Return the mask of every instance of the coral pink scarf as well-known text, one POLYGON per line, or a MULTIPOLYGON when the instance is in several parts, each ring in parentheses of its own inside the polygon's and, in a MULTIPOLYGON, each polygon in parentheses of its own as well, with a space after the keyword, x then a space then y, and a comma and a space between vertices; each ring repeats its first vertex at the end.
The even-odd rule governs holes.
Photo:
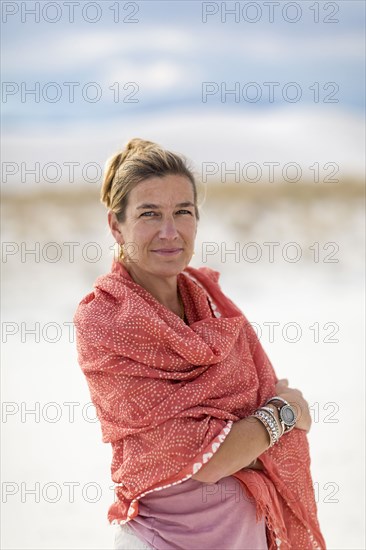
MULTIPOLYGON (((242 313, 221 291, 218 283, 219 273, 205 267, 198 269, 188 267, 176 277, 189 326, 133 280, 121 263, 113 261, 111 272, 95 280, 94 290, 81 301, 74 317, 77 338, 78 360, 87 379, 91 396, 100 420, 104 442, 111 442, 113 450, 112 478, 116 485, 116 500, 109 509, 108 518, 110 522, 127 522, 138 514, 138 500, 149 492, 187 480, 210 459, 225 439, 234 422, 249 415, 275 393, 276 376, 255 332, 242 313)), ((261 455, 264 471, 242 469, 233 475, 239 479, 246 494, 255 500, 258 517, 265 516, 270 550, 280 545, 281 549, 326 548, 319 528, 311 476, 308 444, 305 432, 295 429, 283 437, 278 444, 261 455)))

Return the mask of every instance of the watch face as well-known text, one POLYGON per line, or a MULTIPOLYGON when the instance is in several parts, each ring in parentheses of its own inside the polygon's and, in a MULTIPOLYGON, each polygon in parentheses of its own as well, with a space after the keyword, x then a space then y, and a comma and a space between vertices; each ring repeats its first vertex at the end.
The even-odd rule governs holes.
POLYGON ((281 408, 280 413, 281 418, 286 425, 288 426, 292 426, 296 421, 296 415, 293 409, 290 405, 285 405, 285 406, 281 408))

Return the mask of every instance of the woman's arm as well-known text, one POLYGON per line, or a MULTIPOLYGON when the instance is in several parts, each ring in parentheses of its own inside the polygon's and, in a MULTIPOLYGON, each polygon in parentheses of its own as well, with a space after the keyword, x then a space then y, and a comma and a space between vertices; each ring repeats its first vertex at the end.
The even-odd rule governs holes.
MULTIPOLYGON (((260 421, 256 418, 251 416, 240 420, 234 423, 228 435, 217 451, 213 456, 192 478, 201 481, 209 483, 215 483, 220 479, 230 475, 248 466, 260 455, 269 448, 269 437, 266 429, 260 421)), ((276 391, 278 396, 282 397, 297 408, 298 415, 296 427, 309 432, 311 421, 308 405, 299 390, 288 388, 287 380, 280 380, 276 385, 276 391)), ((271 407, 277 419, 278 419, 278 412, 276 407, 271 407)))
POLYGON ((220 479, 230 475, 247 466, 262 453, 269 448, 269 437, 266 429, 260 421, 254 417, 248 417, 235 422, 226 438, 217 451, 213 456, 192 478, 201 481, 209 483, 215 483, 220 479))

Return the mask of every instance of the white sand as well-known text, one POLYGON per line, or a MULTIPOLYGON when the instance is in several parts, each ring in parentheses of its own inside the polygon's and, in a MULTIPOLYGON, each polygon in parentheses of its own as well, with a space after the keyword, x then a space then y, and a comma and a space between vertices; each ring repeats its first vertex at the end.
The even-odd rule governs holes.
MULTIPOLYGON (((111 451, 109 446, 102 444, 99 424, 87 420, 93 416, 92 409, 82 409, 90 400, 85 379, 77 363, 75 344, 69 341, 68 327, 63 324, 71 321, 77 303, 91 289, 94 278, 110 269, 108 246, 113 242, 105 228, 105 213, 97 206, 79 214, 70 204, 65 210, 56 202, 29 206, 26 219, 22 216, 7 220, 5 240, 17 242, 79 242, 74 263, 68 263, 64 245, 62 261, 55 263, 41 261, 37 264, 29 257, 23 264, 17 254, 1 265, 6 278, 4 288, 3 322, 15 322, 20 330, 3 346, 2 397, 7 411, 14 412, 3 419, 2 430, 3 517, 2 528, 2 546, 8 549, 107 549, 113 547, 113 528, 108 525, 106 515, 113 498, 109 474, 111 451), (57 334, 50 324, 38 343, 28 334, 25 344, 21 342, 21 321, 26 329, 38 322, 42 331, 47 323, 58 323, 61 331, 57 342, 48 342, 57 334), (103 252, 101 261, 94 264, 83 260, 80 250, 87 241, 98 241, 103 252), (40 418, 28 413, 22 421, 21 412, 35 407, 39 403, 40 418), (70 407, 67 402, 75 403, 75 421, 70 423, 70 407), (74 501, 70 503, 70 486, 74 482, 74 501), (36 487, 37 496, 26 492, 36 487), (57 414, 61 415, 59 421, 51 422, 57 414)), ((364 448, 363 444, 364 374, 364 320, 361 305, 363 278, 361 238, 362 214, 354 202, 327 203, 328 208, 315 215, 293 220, 291 202, 282 213, 265 205, 245 231, 232 227, 216 207, 206 205, 193 265, 201 265, 200 242, 233 243, 280 241, 282 246, 291 241, 301 242, 305 249, 315 241, 339 243, 338 264, 314 263, 309 255, 297 263, 287 263, 277 256, 273 265, 263 260, 255 264, 243 261, 236 263, 231 256, 223 263, 218 255, 211 256, 206 264, 222 271, 222 288, 243 310, 247 317, 263 329, 262 342, 279 375, 290 379, 291 384, 302 389, 316 416, 310 435, 313 476, 318 497, 319 517, 329 549, 365 549, 363 534, 364 448), (285 324, 292 322, 301 327, 302 335, 297 343, 288 342, 280 333, 285 324), (337 323, 339 343, 324 343, 324 337, 330 335, 332 327, 324 328, 325 323, 337 323), (267 322, 279 322, 280 326, 273 343, 268 337, 267 322), (314 343, 314 332, 309 328, 319 322, 320 342, 314 343)), ((238 207, 236 224, 244 222, 238 207)))

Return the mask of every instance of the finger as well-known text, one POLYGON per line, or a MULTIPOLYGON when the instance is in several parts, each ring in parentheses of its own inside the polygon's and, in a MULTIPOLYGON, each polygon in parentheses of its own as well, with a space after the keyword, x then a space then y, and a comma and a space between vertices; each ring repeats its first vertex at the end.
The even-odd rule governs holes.
POLYGON ((284 386, 288 387, 289 384, 288 379, 281 379, 277 382, 276 387, 277 385, 284 386))

